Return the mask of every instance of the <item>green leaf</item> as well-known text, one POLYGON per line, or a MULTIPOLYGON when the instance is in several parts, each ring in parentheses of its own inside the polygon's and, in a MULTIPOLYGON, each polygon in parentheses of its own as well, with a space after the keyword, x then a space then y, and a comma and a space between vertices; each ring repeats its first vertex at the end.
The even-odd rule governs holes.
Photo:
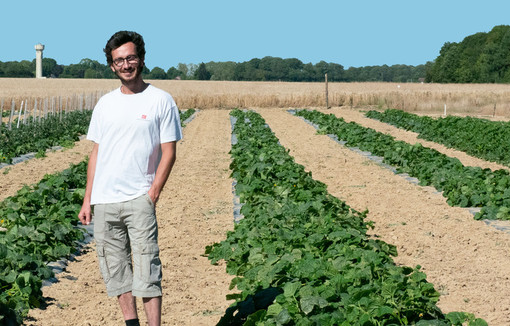
POLYGON ((315 306, 319 306, 317 307, 322 308, 328 306, 328 302, 326 300, 319 296, 307 296, 309 297, 304 297, 300 299, 300 302, 301 308, 305 314, 308 314, 312 312, 315 306))
POLYGON ((294 297, 296 293, 297 290, 301 287, 301 283, 297 282, 289 282, 285 284, 283 288, 284 290, 284 296, 288 298, 289 297, 294 297))
POLYGON ((270 316, 275 316, 279 314, 283 309, 283 308, 280 304, 276 303, 274 303, 268 307, 267 310, 267 315, 270 316))
POLYGON ((278 324, 280 325, 284 325, 292 321, 292 318, 287 309, 283 309, 276 317, 275 319, 278 324))

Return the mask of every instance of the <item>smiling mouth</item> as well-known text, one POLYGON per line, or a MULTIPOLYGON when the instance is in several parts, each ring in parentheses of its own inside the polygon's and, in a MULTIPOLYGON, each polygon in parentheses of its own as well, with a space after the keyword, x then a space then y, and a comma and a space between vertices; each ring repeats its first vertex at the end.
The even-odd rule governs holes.
POLYGON ((121 74, 126 75, 133 75, 135 73, 135 69, 131 69, 127 70, 121 71, 121 74))

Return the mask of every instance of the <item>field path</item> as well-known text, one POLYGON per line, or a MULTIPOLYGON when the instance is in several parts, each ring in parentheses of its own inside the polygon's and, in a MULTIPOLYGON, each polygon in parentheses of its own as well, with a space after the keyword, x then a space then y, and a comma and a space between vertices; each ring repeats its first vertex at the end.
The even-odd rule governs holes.
MULTIPOLYGON (((196 118, 184 128, 184 139, 178 143, 177 152, 178 157, 171 175, 157 205, 161 258, 163 266, 163 325, 215 325, 230 303, 226 301, 225 295, 232 292, 228 290, 231 277, 226 274, 224 265, 213 266, 203 255, 206 245, 223 240, 227 231, 233 227, 232 198, 232 181, 229 176, 230 123, 227 110, 209 110, 199 112, 196 118)), ((94 246, 92 243, 84 254, 80 255, 76 261, 70 263, 66 271, 58 275, 59 282, 42 289, 49 302, 46 309, 32 309, 27 325, 47 326, 54 325, 122 325, 122 317, 115 298, 108 298, 101 278, 99 274, 94 246)), ((145 323, 145 317, 139 301, 140 322, 145 323)))
POLYGON ((91 152, 93 143, 87 140, 82 140, 75 143, 73 148, 47 152, 47 156, 42 158, 35 158, 16 164, 4 167, 0 171, 0 201, 10 196, 15 195, 17 191, 25 185, 29 185, 37 183, 47 174, 52 174, 68 168, 71 163, 75 164, 84 160, 91 152))
POLYGON ((329 192, 357 210, 369 209, 368 219, 375 221, 375 229, 370 232, 386 242, 396 245, 399 255, 395 260, 398 264, 409 266, 421 265, 429 280, 441 294, 439 305, 444 312, 457 311, 471 312, 484 319, 491 325, 510 325, 510 284, 509 280, 510 258, 508 254, 510 247, 510 236, 473 219, 472 215, 465 209, 448 206, 444 198, 429 188, 412 184, 401 177, 337 143, 325 135, 317 135, 315 128, 281 109, 262 109, 258 110, 284 146, 288 149, 297 162, 313 173, 314 179, 324 182, 328 187, 329 192))
POLYGON ((365 117, 364 112, 357 110, 348 109, 344 107, 340 108, 336 107, 328 110, 324 109, 319 109, 318 111, 328 114, 332 113, 338 117, 342 117, 348 122, 355 122, 365 127, 371 128, 379 132, 391 135, 396 139, 410 143, 410 144, 419 143, 426 147, 432 148, 448 156, 457 158, 466 166, 474 166, 484 168, 489 168, 493 170, 502 169, 510 169, 503 165, 493 162, 491 162, 471 156, 464 152, 449 148, 441 144, 418 138, 418 134, 417 133, 398 128, 389 124, 365 117))

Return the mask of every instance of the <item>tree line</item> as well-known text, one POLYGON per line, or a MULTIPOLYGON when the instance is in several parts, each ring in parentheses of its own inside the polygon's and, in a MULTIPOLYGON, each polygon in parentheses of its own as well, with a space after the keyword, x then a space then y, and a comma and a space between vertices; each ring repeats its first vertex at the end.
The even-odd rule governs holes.
POLYGON ((506 25, 495 26, 489 33, 481 32, 465 37, 460 43, 450 42, 445 43, 441 49, 439 55, 434 62, 428 63, 428 67, 426 70, 426 81, 440 83, 510 83, 510 26, 506 25))
MULTIPOLYGON (((160 67, 149 68, 144 66, 143 75, 144 79, 179 79, 245 81, 279 81, 302 82, 322 82, 327 72, 329 81, 334 82, 417 82, 421 81, 439 83, 510 83, 510 25, 498 25, 487 33, 482 32, 467 36, 461 43, 446 42, 441 49, 439 55, 435 60, 416 66, 406 65, 350 67, 346 69, 340 64, 321 61, 315 64, 303 62, 295 58, 264 57, 238 63, 233 61, 192 64, 181 63, 166 70, 160 67)), ((115 78, 114 74, 108 66, 97 61, 85 58, 76 64, 61 65, 51 58, 42 58, 43 76, 57 78, 115 78)), ((35 73, 35 60, 0 62, 0 77, 34 77, 35 73)))
MULTIPOLYGON (((285 59, 267 56, 261 59, 255 58, 245 62, 238 63, 230 61, 224 62, 212 62, 196 64, 189 64, 179 63, 176 67, 172 67, 165 71, 160 67, 155 67, 151 69, 144 67, 142 76, 146 79, 220 80, 237 81, 280 81, 303 82, 317 82, 324 81, 325 73, 328 73, 328 80, 342 82, 386 81, 391 82, 415 82, 425 76, 424 65, 414 66, 405 65, 381 66, 369 66, 357 68, 351 67, 345 70, 342 65, 323 61, 315 64, 309 63, 305 64, 298 59, 293 58, 285 59)), ((76 64, 62 65, 58 64, 54 58, 42 58, 42 73, 44 77, 53 78, 116 78, 110 67, 97 61, 86 58, 76 64)), ((0 77, 35 77, 35 72, 35 60, 0 62, 0 77)))

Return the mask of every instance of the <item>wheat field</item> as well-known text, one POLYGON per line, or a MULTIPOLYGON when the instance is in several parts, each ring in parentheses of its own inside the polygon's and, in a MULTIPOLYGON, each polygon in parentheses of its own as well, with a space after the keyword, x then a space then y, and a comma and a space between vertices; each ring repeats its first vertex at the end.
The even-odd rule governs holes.
MULTIPOLYGON (((443 114, 446 105, 448 114, 462 114, 510 117, 510 85, 498 84, 461 84, 379 83, 330 83, 328 84, 329 106, 333 107, 374 108, 379 109, 394 108, 417 113, 436 114, 443 114)), ((322 107, 326 105, 324 83, 256 82, 163 80, 149 80, 150 83, 171 93, 181 109, 196 108, 201 109, 218 108, 223 109, 255 107, 274 107, 293 108, 322 107)), ((88 96, 97 97, 119 86, 119 80, 91 79, 40 79, 0 78, 0 99, 3 110, 10 110, 13 99, 18 109, 22 101, 49 98, 57 98, 65 103, 71 103, 70 97, 83 101, 88 96)))

